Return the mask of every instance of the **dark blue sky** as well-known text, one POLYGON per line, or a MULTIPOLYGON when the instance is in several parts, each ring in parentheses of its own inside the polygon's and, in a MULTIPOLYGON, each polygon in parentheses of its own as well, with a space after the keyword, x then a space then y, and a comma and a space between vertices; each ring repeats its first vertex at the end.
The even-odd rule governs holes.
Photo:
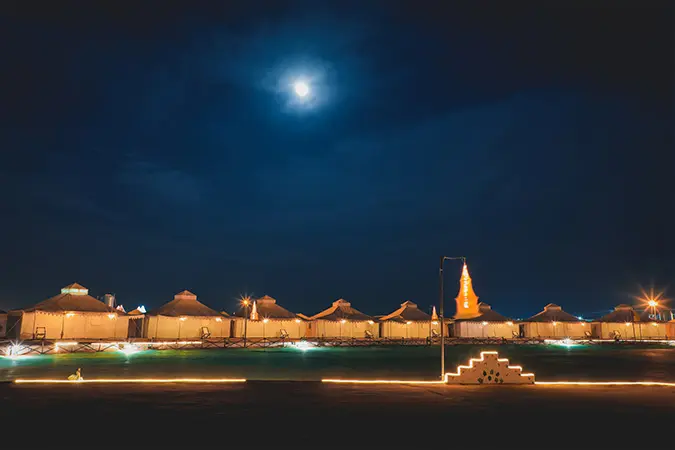
MULTIPOLYGON (((638 2, 535 2, 468 2, 438 10, 440 2, 239 2, 240 6, 146 1, 133 8, 114 2, 64 2, 43 9, 11 6, 1 12, 2 83, 0 177, 0 309, 28 305, 55 294, 68 282, 81 282, 95 295, 114 291, 125 306, 157 306, 187 288, 212 307, 233 310, 238 293, 270 294, 291 310, 313 315, 341 296, 368 314, 386 314, 408 299, 426 308, 437 302, 437 261, 440 254, 467 256, 477 295, 503 314, 521 318, 538 312, 546 303, 556 302, 572 313, 588 315, 627 301, 643 286, 667 287, 675 281, 675 169, 673 3, 652 1, 649 8, 630 7, 638 2), (311 78, 316 98, 309 106, 294 104, 286 83, 299 75, 311 78)), ((447 301, 454 303, 460 266, 447 264, 447 301)))

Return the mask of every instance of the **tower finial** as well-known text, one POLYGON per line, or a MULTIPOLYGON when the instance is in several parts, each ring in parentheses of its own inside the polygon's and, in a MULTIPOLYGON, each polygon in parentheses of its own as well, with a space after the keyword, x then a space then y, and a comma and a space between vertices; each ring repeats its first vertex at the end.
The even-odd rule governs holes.
POLYGON ((467 319, 476 317, 480 315, 478 304, 478 297, 475 293, 472 286, 472 282, 465 259, 460 280, 460 287, 458 295, 456 298, 457 307, 455 316, 455 319, 467 319))

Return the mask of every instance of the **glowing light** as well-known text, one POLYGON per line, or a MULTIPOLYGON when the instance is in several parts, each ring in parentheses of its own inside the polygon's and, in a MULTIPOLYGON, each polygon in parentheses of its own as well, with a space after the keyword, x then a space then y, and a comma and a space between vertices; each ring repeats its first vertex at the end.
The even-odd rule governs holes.
POLYGON ((118 383, 148 383, 152 384, 163 383, 244 383, 247 379, 225 378, 217 378, 213 379, 203 378, 175 378, 171 379, 151 378, 127 379, 121 378, 119 379, 97 379, 75 380, 51 379, 18 379, 13 382, 17 384, 61 384, 84 383, 99 383, 103 384, 118 383))
POLYGON ((301 324, 301 320, 299 319, 295 319, 295 323, 299 324, 300 322, 301 324))
POLYGON ((140 306, 138 306, 137 310, 143 314, 145 314, 147 312, 145 307, 142 305, 140 306))
POLYGON ((488 322, 484 321, 482 322, 482 326, 487 326, 488 324, 488 322))
POLYGON ((412 321, 408 321, 407 320, 406 325, 411 325, 412 323, 412 321))
POLYGON ((445 384, 445 381, 431 381, 409 380, 377 380, 379 379, 372 380, 350 379, 322 379, 321 381, 324 383, 332 383, 355 384, 410 384, 421 385, 427 384, 431 385, 436 384, 445 384))
POLYGON ((580 322, 580 323, 582 327, 587 325, 586 324, 585 322, 584 322, 580 322))
POLYGON ((187 317, 183 317, 185 316, 179 318, 181 319, 178 320, 182 321, 186 321, 187 319, 187 317))
POLYGON ((299 80, 294 83, 293 88, 297 96, 302 97, 306 97, 309 93, 310 89, 307 83, 301 80, 299 80))
POLYGON ((653 308, 657 306, 658 306, 658 302, 652 299, 651 298, 648 302, 648 306, 653 308))
POLYGON ((118 346, 118 350, 126 355, 131 355, 139 352, 141 349, 135 345, 131 344, 127 345, 121 346, 118 346))
POLYGON ((557 326, 558 324, 559 323, 555 321, 553 322, 552 323, 553 326, 557 326))
POLYGON ((652 322, 651 325, 653 326, 657 326, 659 325, 655 322, 652 322))
POLYGON ((438 325, 438 322, 436 321, 432 321, 432 325, 438 325))
POLYGON ((222 318, 218 317, 214 320, 216 320, 216 322, 222 322, 222 318))
POLYGON ((340 323, 345 324, 346 322, 345 318, 344 320, 343 318, 340 322, 340 323))
POLYGON ((370 320, 369 319, 368 324, 373 325, 374 323, 374 321, 370 320))
POLYGON ((66 316, 68 318, 72 317, 76 314, 72 313, 67 313, 66 316))
POLYGON ((630 322, 626 322, 625 325, 627 327, 631 326, 630 325, 630 322))
POLYGON ((292 346, 297 349, 300 350, 305 351, 317 348, 314 345, 309 342, 305 341, 298 341, 300 342, 293 343, 292 346))
POLYGON ((78 345, 78 342, 56 342, 55 345, 58 346, 74 346, 78 345))
POLYGON ((463 304, 463 306, 465 309, 469 308, 469 302, 467 301, 466 300, 463 304))
POLYGON ((513 322, 509 321, 505 323, 509 326, 513 326, 513 322))
POLYGON ((113 319, 115 319, 116 315, 114 314, 108 314, 108 318, 112 320, 113 319))
POLYGON ((263 323, 267 324, 269 321, 269 319, 265 318, 263 319, 263 323))
POLYGON ((535 381, 535 385, 549 385, 578 386, 662 386, 675 387, 675 382, 663 382, 641 381, 608 381, 604 382, 592 381, 553 381, 549 382, 541 381, 535 381))

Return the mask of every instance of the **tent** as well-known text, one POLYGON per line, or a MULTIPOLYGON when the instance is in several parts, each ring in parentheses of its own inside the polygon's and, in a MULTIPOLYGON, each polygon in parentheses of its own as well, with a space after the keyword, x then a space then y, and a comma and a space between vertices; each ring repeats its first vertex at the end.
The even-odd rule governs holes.
POLYGON ((378 318, 379 323, 379 332, 381 337, 394 338, 426 338, 430 337, 434 334, 440 333, 440 326, 438 320, 433 321, 432 316, 419 309, 417 304, 410 301, 406 301, 400 305, 400 308, 388 315, 384 316, 378 318))
POLYGON ((126 339, 129 319, 126 314, 110 307, 101 301, 89 295, 89 290, 76 282, 61 289, 60 294, 43 301, 29 308, 11 311, 8 316, 7 335, 19 339, 89 339, 93 340, 116 339, 126 339))
POLYGON ((485 338, 503 338, 510 339, 519 336, 519 330, 512 320, 492 310, 490 305, 483 302, 478 304, 479 316, 467 319, 458 319, 454 322, 452 335, 458 337, 485 338))
POLYGON ((291 312, 279 305, 275 299, 266 295, 256 300, 255 300, 250 310, 242 308, 235 314, 234 336, 238 337, 257 338, 284 338, 299 339, 304 337, 306 328, 305 321, 296 314, 291 312))
POLYGON ((637 313, 631 305, 621 304, 616 306, 614 311, 593 322, 593 337, 604 339, 664 339, 669 335, 667 322, 662 320, 660 321, 650 315, 649 311, 645 311, 641 314, 637 313))
POLYGON ((144 331, 145 337, 152 339, 195 339, 224 338, 230 336, 230 324, 231 320, 220 313, 199 302, 196 295, 186 290, 175 295, 173 300, 145 314, 144 331))
POLYGON ((521 322, 522 333, 525 337, 534 338, 583 338, 588 337, 592 334, 587 323, 572 315, 566 312, 559 306, 551 303, 545 306, 543 311, 521 322))
POLYGON ((311 322, 308 323, 308 335, 315 337, 324 337, 329 338, 336 337, 359 338, 379 337, 379 327, 375 322, 373 318, 353 308, 350 303, 343 299, 340 299, 332 303, 331 307, 311 317, 311 322))

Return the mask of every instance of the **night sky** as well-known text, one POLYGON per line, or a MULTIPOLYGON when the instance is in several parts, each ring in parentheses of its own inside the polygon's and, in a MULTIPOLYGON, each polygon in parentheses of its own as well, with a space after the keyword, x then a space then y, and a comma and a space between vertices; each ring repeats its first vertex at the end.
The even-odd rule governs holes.
MULTIPOLYGON (((504 315, 529 317, 551 301, 580 316, 601 313, 639 293, 640 287, 666 289, 675 282, 674 16, 673 2, 556 2, 468 2, 438 10, 440 3, 386 1, 224 2, 78 2, 16 6, 23 2, 7 2, 1 13, 0 254, 0 309, 28 306, 56 294, 71 281, 85 285, 93 296, 113 291, 128 310, 142 304, 149 308, 169 300, 187 288, 212 308, 234 310, 238 294, 271 295, 293 312, 315 314, 341 296, 367 314, 387 314, 408 299, 427 309, 438 301, 438 256, 466 255, 477 295, 504 315), (305 77, 312 87, 312 99, 299 103, 288 85, 295 77, 305 77), (648 3, 650 9, 627 6, 648 3)), ((446 263, 446 302, 452 314, 461 268, 458 262, 446 263)))

